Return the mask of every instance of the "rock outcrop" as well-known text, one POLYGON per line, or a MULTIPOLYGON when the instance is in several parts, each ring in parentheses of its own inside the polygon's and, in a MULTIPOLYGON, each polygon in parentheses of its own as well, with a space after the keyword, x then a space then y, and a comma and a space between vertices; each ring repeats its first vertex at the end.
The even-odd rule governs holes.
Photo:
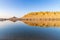
POLYGON ((22 17, 23 20, 22 21, 24 21, 25 23, 30 24, 30 23, 34 23, 33 25, 35 25, 36 24, 37 27, 39 25, 39 26, 60 26, 60 12, 32 12, 27 14, 27 15, 25 15, 22 17), (39 22, 37 23, 37 22, 39 22), (34 22, 35 22, 35 23, 34 22))

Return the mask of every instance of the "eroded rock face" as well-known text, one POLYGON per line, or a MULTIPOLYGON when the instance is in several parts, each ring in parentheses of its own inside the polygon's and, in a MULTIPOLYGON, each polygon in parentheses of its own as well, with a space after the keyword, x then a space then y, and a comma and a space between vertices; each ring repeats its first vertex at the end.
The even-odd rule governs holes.
POLYGON ((28 14, 23 16, 23 18, 60 18, 60 12, 30 12, 32 13, 28 13, 28 14))
POLYGON ((36 26, 60 26, 60 12, 32 12, 28 14, 23 16, 22 19, 25 19, 23 20, 22 21, 29 25, 36 26))

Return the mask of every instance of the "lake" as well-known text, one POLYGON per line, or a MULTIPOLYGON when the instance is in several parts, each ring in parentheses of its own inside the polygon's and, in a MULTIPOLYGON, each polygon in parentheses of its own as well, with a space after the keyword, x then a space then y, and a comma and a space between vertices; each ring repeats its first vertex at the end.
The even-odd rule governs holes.
POLYGON ((14 22, 10 21, 3 21, 1 22, 0 20, 0 40, 60 40, 60 28, 58 27, 47 27, 35 26, 31 26, 21 21, 14 22))

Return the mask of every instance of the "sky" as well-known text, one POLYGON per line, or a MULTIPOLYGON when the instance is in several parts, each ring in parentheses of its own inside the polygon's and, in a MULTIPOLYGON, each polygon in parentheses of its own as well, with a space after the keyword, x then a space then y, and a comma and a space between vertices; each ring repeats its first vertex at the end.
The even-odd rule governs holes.
POLYGON ((34 12, 47 11, 60 11, 60 0, 0 0, 0 19, 2 17, 3 18, 7 18, 15 16, 20 18, 21 17, 22 17, 28 13, 30 12, 34 12))

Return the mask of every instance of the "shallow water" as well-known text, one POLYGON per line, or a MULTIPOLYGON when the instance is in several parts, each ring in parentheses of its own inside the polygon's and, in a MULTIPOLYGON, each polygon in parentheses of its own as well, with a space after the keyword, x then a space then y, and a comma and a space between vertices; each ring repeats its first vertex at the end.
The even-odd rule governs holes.
POLYGON ((14 22, 8 21, 2 21, 4 22, 0 22, 0 40, 60 40, 60 28, 56 27, 42 27, 34 26, 30 26, 21 21, 14 22))

